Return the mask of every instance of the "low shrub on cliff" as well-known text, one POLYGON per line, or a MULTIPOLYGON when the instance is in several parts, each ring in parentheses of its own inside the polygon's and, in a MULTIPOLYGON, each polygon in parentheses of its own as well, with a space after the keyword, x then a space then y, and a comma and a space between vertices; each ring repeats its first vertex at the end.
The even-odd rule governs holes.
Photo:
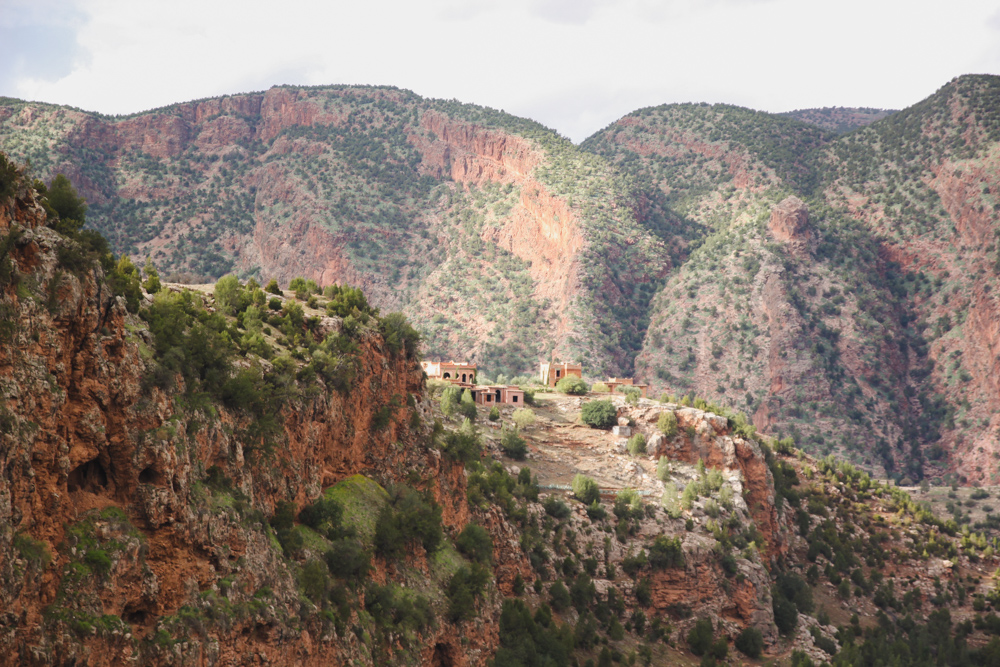
POLYGON ((678 431, 678 423, 674 412, 669 410, 661 413, 658 420, 657 427, 667 438, 671 438, 677 435, 678 431))
POLYGON ((501 430, 501 448, 504 454, 515 460, 523 460, 526 456, 528 449, 525 439, 521 437, 516 426, 512 427, 505 424, 501 430))
POLYGON ((655 539, 653 543, 648 550, 648 560, 651 567, 655 569, 659 569, 683 567, 685 563, 685 558, 680 538, 668 538, 662 535, 658 535, 655 539))
POLYGON ((493 662, 494 667, 568 667, 574 643, 573 630, 568 625, 559 625, 553 621, 550 614, 532 613, 529 607, 520 600, 508 599, 504 601, 500 617, 499 632, 500 644, 493 662))
POLYGON ((455 542, 456 548, 467 557, 479 563, 488 563, 492 560, 493 550, 492 540, 488 532, 480 526, 473 524, 468 524, 459 535, 455 542))
POLYGON ((468 621, 475 617, 475 601, 481 597, 486 585, 490 578, 490 570, 478 563, 474 563, 469 566, 462 566, 454 574, 449 581, 446 591, 449 604, 448 609, 448 616, 454 622, 468 621))
POLYGON ((692 652, 697 656, 701 656, 707 653, 711 647, 714 640, 714 628, 711 619, 707 618, 700 618, 689 631, 686 637, 687 642, 692 652))
POLYGON ((600 492, 596 481, 589 477, 579 474, 572 479, 572 488, 575 496, 586 505, 590 505, 600 500, 600 492))
POLYGON ((736 649, 753 659, 759 658, 763 650, 764 645, 762 633, 758 628, 752 627, 747 627, 740 632, 735 641, 735 645, 736 649))
POLYGON ((429 498, 405 485, 400 485, 391 490, 391 501, 382 509, 376 522, 375 537, 376 550, 386 558, 400 558, 404 556, 408 545, 419 542, 428 554, 436 550, 443 536, 441 524, 441 508, 429 498))
POLYGON ((636 456, 646 453, 646 445, 647 445, 645 436, 641 433, 637 433, 629 439, 627 443, 627 449, 631 455, 636 456))

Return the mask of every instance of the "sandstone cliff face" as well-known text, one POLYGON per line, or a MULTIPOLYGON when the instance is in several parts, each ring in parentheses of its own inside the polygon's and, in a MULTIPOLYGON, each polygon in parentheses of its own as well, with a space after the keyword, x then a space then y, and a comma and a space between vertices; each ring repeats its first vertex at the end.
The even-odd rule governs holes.
MULTIPOLYGON (((76 275, 59 269, 58 253, 70 242, 42 224, 46 216, 28 191, 0 207, 0 236, 19 228, 22 233, 10 255, 21 284, 4 286, 2 302, 12 327, 0 351, 2 437, 0 451, 0 524, 11 527, 0 534, 2 652, 23 664, 120 664, 136 659, 146 664, 243 664, 249 659, 280 664, 325 664, 353 660, 379 661, 354 633, 338 632, 314 613, 302 615, 295 577, 263 520, 281 499, 303 506, 327 487, 358 472, 383 482, 419 480, 441 506, 445 528, 459 531, 469 519, 463 470, 429 447, 426 432, 409 427, 412 411, 430 413, 422 401, 423 375, 416 362, 388 352, 380 336, 369 333, 360 343, 358 378, 349 394, 331 390, 304 394, 282 412, 278 447, 270 457, 246 431, 246 417, 217 405, 204 410, 183 407, 183 400, 148 384, 145 357, 152 342, 143 322, 126 312, 123 300, 111 294, 97 268, 76 275), (396 404, 385 427, 372 425, 379 408, 396 404), (225 493, 205 479, 210 467, 227 480, 225 493), (399 398, 417 396, 413 409, 399 398)), ((494 601, 480 619, 460 629, 444 620, 420 640, 427 664, 481 664, 497 640, 494 601), (463 635, 478 639, 470 645, 458 641, 463 635)))

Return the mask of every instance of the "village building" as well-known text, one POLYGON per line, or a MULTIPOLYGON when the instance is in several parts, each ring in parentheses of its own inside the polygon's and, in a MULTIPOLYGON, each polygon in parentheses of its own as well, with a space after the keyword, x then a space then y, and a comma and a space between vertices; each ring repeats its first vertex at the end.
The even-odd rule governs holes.
POLYGON ((477 365, 465 362, 422 361, 421 364, 424 371, 429 379, 436 379, 448 381, 455 383, 463 383, 474 384, 477 371, 477 365))
POLYGON ((567 362, 553 363, 543 363, 540 364, 540 375, 541 383, 551 387, 555 387, 559 380, 565 377, 573 377, 582 378, 582 364, 576 364, 567 362))
MULTIPOLYGON (((615 378, 613 377, 608 379, 605 383, 608 387, 610 392, 614 393, 618 387, 634 387, 639 389, 641 397, 645 398, 647 397, 648 385, 644 384, 635 384, 633 378, 615 378)), ((624 393, 625 389, 622 389, 622 393, 624 393)))
POLYGON ((477 385, 475 382, 478 369, 476 364, 462 362, 422 361, 421 365, 428 378, 449 382, 465 390, 469 390, 475 402, 481 405, 524 405, 524 391, 515 385, 477 385))

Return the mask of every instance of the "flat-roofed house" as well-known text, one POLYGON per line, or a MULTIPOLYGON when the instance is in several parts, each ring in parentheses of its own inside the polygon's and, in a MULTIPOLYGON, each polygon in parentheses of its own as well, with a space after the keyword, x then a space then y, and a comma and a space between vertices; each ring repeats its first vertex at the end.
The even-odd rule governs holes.
POLYGON ((421 365, 428 378, 449 381, 455 383, 463 383, 474 384, 477 372, 477 365, 471 363, 450 361, 446 362, 442 361, 422 361, 421 365))
POLYGON ((542 383, 550 387, 555 387, 559 380, 565 377, 573 377, 582 378, 582 364, 577 364, 568 362, 548 363, 544 362, 540 364, 540 378, 542 383))

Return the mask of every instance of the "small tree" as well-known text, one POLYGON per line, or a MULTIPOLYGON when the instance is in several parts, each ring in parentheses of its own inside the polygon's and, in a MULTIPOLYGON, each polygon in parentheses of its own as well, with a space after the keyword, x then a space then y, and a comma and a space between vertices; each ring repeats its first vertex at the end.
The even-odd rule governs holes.
POLYGON ((657 478, 661 481, 666 482, 671 478, 672 472, 672 466, 670 460, 665 456, 660 456, 657 465, 657 478))
POLYGON ((491 409, 488 416, 489 421, 494 422, 500 420, 500 413, 498 408, 494 405, 491 409))
POLYGON ((228 315, 235 315, 242 310, 245 305, 243 302, 243 288, 239 281, 235 275, 229 274, 219 279, 216 284, 214 290, 215 302, 218 309, 228 315))
POLYGON ((282 291, 277 283, 276 279, 272 278, 267 284, 263 291, 272 294, 281 295, 282 291))
POLYGON ((646 441, 645 436, 641 433, 637 433, 628 440, 627 447, 628 450, 631 455, 636 456, 646 453, 646 441))
POLYGON ((596 482, 591 478, 578 473, 573 479, 572 484, 573 491, 576 497, 582 502, 587 505, 591 505, 599 500, 600 496, 599 488, 596 482))
POLYGON ((752 627, 747 627, 740 632, 735 641, 735 647, 741 652, 753 659, 759 658, 763 650, 763 638, 762 633, 758 628, 752 627))
POLYGON ((567 376, 559 380, 556 385, 556 390, 562 393, 572 395, 581 395, 586 394, 588 388, 586 383, 580 378, 571 376, 567 376))
POLYGON ((158 292, 161 288, 161 282, 158 273, 149 256, 147 256, 143 272, 146 276, 146 279, 143 284, 143 288, 147 293, 152 294, 158 292))
POLYGON ((440 400, 440 405, 443 413, 447 416, 451 416, 457 412, 460 398, 460 388, 453 386, 444 387, 440 400))
POLYGON ((526 441, 520 436, 516 426, 512 427, 504 425, 501 432, 501 448, 506 455, 515 460, 522 460, 526 457, 527 451, 526 441))
POLYGON ((466 389, 462 394, 459 409, 460 414, 473 421, 477 415, 477 410, 476 405, 470 390, 466 389))
POLYGON ((678 432, 678 425, 675 413, 672 411, 665 411, 660 414, 657 425, 659 430, 668 438, 676 436, 678 432))
POLYGON ((714 637, 714 630, 712 621, 708 618, 702 618, 697 621, 687 634, 687 641, 691 650, 695 655, 700 656, 704 655, 712 645, 714 637))
POLYGON ((581 418, 584 423, 594 428, 600 428, 605 429, 609 428, 616 423, 617 417, 617 412, 610 400, 598 400, 585 403, 581 410, 581 418))
POLYGON ((519 408, 513 412, 512 419, 519 429, 522 429, 534 424, 536 420, 536 414, 529 408, 519 408))

